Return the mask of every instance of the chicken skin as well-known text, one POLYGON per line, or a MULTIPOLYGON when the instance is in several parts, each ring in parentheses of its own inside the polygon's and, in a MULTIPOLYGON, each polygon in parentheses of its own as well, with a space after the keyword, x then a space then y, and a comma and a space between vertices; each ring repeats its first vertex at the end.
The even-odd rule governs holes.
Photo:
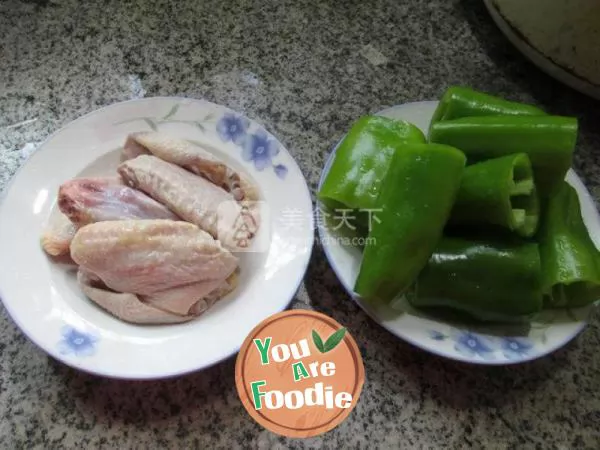
POLYGON ((178 166, 149 155, 141 155, 133 159, 126 161, 119 166, 118 171, 125 181, 133 187, 141 190, 159 202, 166 206, 184 220, 195 224, 221 242, 224 247, 232 251, 245 250, 257 231, 259 219, 257 210, 245 207, 233 199, 229 193, 209 181, 178 166))
POLYGON ((223 281, 233 273, 237 266, 238 260, 207 233, 192 224, 185 222, 165 220, 127 220, 99 222, 85 226, 78 230, 71 244, 71 258, 85 271, 95 274, 112 290, 144 295, 148 295, 189 284, 210 281, 223 281))

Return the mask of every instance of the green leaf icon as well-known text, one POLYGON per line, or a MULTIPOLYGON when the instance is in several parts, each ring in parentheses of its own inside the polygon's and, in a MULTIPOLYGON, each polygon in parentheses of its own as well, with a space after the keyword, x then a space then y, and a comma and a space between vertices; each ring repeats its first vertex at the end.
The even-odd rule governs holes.
POLYGON ((327 340, 324 345, 324 353, 328 352, 332 350, 341 342, 344 337, 346 332, 346 328, 343 327, 333 333, 327 340))
POLYGON ((322 353, 324 353, 324 345, 322 340, 320 336, 316 331, 317 330, 312 330, 312 335, 313 341, 318 350, 322 353))
POLYGON ((329 337, 325 343, 323 343, 322 339, 316 330, 312 330, 312 335, 313 341, 318 350, 322 353, 326 353, 332 350, 341 342, 344 337, 346 332, 346 328, 341 328, 336 331, 329 337))

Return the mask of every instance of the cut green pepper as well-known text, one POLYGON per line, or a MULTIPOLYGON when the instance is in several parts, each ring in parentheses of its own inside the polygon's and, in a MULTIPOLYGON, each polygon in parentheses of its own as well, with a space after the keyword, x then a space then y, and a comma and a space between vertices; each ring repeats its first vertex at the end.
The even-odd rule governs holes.
POLYGON ((510 101, 465 87, 459 86, 452 86, 446 90, 439 103, 433 115, 432 122, 456 119, 463 117, 505 115, 517 115, 536 116, 547 115, 543 110, 532 105, 510 101))
POLYGON ((480 117, 467 117, 446 121, 437 122, 432 125, 430 137, 431 142, 446 144, 461 149, 467 156, 469 163, 500 157, 513 153, 527 153, 531 161, 538 192, 545 199, 561 183, 571 165, 572 157, 577 137, 578 124, 576 118, 557 116, 484 116, 480 117))
POLYGON ((442 233, 458 191, 466 160, 463 152, 449 146, 432 144, 405 144, 395 151, 376 203, 377 212, 368 237, 354 290, 368 302, 388 302, 408 288, 427 261, 442 233))
POLYGON ((600 298, 600 255, 588 232, 582 217, 578 195, 574 188, 566 182, 562 182, 558 191, 549 201, 539 235, 540 251, 543 270, 543 283, 548 306, 559 307, 573 307, 582 306, 592 303, 600 298))
POLYGON ((484 321, 506 321, 521 320, 542 310, 543 300, 541 281, 541 269, 539 252, 537 243, 506 242, 502 243, 483 239, 470 240, 454 237, 444 237, 439 242, 427 264, 420 273, 412 288, 407 294, 408 302, 417 308, 436 307, 444 307, 464 312, 474 318, 484 321))
POLYGON ((451 224, 467 224, 471 225, 491 224, 506 228, 524 237, 531 237, 537 230, 539 218, 539 204, 531 167, 530 160, 526 154, 514 154, 477 163, 467 167, 464 172, 459 192, 451 214, 450 220, 451 224))
POLYGON ((426 139, 423 133, 416 127, 408 122, 377 116, 366 116, 359 119, 352 127, 337 149, 331 166, 318 194, 319 199, 328 207, 332 209, 341 207, 366 210, 373 209, 379 192, 380 185, 389 167, 394 151, 405 142, 413 142, 424 143, 426 139))

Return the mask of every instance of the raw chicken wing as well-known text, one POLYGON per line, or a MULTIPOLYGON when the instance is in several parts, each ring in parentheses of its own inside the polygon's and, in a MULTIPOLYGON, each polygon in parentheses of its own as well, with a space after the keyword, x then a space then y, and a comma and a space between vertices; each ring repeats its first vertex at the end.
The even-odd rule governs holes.
POLYGON ((187 315, 194 304, 195 304, 201 299, 208 296, 212 292, 216 290, 224 281, 220 279, 204 281, 188 284, 147 295, 140 297, 143 301, 157 308, 182 315, 187 315))
POLYGON ((167 208, 142 192, 125 185, 119 177, 107 178, 81 178, 70 180, 59 187, 58 204, 59 208, 62 213, 56 221, 50 224, 41 237, 42 248, 50 255, 57 256, 68 254, 71 241, 78 228, 89 223, 111 220, 136 219, 163 219, 178 220, 178 217, 167 208))
POLYGON ((77 227, 64 215, 60 214, 54 222, 50 223, 46 230, 43 233, 40 240, 43 250, 48 254, 52 256, 59 256, 68 254, 71 241, 77 231, 77 227))
POLYGON ((78 281, 83 293, 95 303, 118 318, 127 322, 139 324, 169 324, 186 322, 194 318, 194 315, 179 315, 153 307, 142 302, 136 295, 129 293, 121 293, 108 290, 98 278, 79 269, 78 274, 78 281))
POLYGON ((233 274, 228 277, 224 282, 219 285, 219 287, 193 305, 189 312, 194 315, 200 315, 214 305, 216 302, 236 288, 238 284, 238 271, 236 270, 233 274))
POLYGON ((77 232, 71 244, 71 257, 82 269, 98 276, 110 289, 120 292, 144 295, 153 295, 159 292, 191 284, 210 281, 218 281, 217 286, 233 273, 237 266, 238 260, 207 233, 192 224, 186 222, 165 220, 126 220, 100 222, 84 226, 77 232))
POLYGON ((178 166, 149 155, 141 155, 121 164, 118 169, 124 180, 132 186, 143 191, 173 211, 181 218, 197 225, 223 244, 228 249, 233 251, 245 249, 257 231, 259 218, 257 210, 246 207, 235 201, 229 193, 209 181, 178 166))
POLYGON ((201 176, 231 193, 236 200, 244 200, 245 196, 240 183, 240 175, 209 151, 217 151, 204 143, 206 149, 193 144, 185 140, 176 138, 163 133, 155 132, 139 132, 128 135, 122 154, 124 159, 131 159, 143 154, 151 154, 167 162, 173 163, 201 176))
POLYGON ((79 226, 102 221, 133 219, 163 219, 178 220, 177 216, 166 207, 143 193, 124 184, 119 178, 76 178, 61 185, 59 189, 58 204, 61 211, 75 224, 79 226))

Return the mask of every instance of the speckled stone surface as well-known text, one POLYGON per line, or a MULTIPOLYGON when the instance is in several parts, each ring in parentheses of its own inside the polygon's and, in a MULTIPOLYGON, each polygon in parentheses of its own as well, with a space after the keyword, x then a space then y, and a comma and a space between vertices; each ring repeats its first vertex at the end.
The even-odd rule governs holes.
MULTIPOLYGON (((204 98, 228 106, 264 123, 295 155, 314 193, 326 153, 358 116, 402 102, 434 99, 449 85, 458 83, 539 105, 555 113, 580 117, 581 131, 575 167, 596 198, 600 200, 600 104, 553 81, 518 54, 495 27, 479 0, 374 0, 148 1, 6 0, 0 3, 0 190, 23 161, 20 151, 27 143, 37 144, 58 128, 85 113, 108 104, 141 96, 174 95, 204 98)), ((552 356, 524 365, 505 368, 475 367, 439 359, 396 339, 368 319, 347 297, 317 246, 304 283, 292 306, 321 310, 348 327, 363 351, 367 380, 358 406, 342 425, 322 437, 305 440, 286 440, 258 427, 244 411, 234 389, 233 358, 201 373, 159 382, 120 382, 79 373, 47 357, 24 337, 2 310, 0 317, 0 448, 403 448, 598 448, 600 444, 600 322, 596 316, 582 335, 552 356)))

